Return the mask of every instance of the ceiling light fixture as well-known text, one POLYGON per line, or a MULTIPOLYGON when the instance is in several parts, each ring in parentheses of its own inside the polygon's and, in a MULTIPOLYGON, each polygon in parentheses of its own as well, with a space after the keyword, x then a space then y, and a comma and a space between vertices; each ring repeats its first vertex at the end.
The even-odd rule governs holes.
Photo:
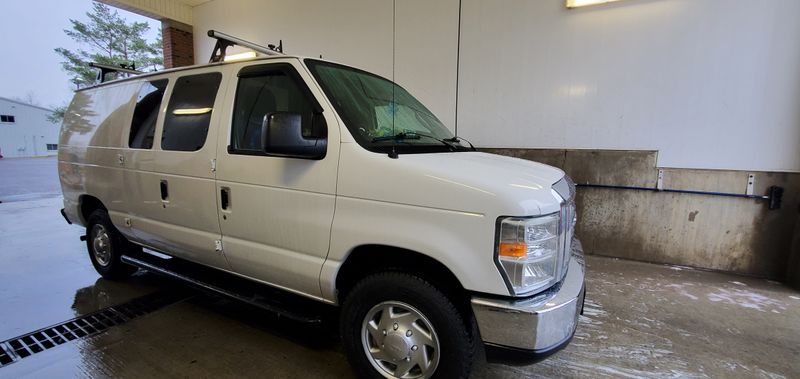
POLYGON ((257 56, 255 51, 250 51, 246 52, 235 54, 225 56, 224 61, 227 62, 237 61, 255 58, 257 56))
POLYGON ((574 8, 592 5, 608 3, 618 1, 620 0, 566 0, 566 8, 574 8))

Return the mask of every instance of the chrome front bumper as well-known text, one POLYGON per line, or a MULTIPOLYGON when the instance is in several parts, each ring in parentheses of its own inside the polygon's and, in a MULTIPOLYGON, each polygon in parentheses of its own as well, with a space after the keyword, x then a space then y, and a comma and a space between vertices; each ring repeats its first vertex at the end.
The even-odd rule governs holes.
POLYGON ((520 300, 508 299, 497 299, 475 296, 471 300, 472 308, 477 321, 482 340, 487 345, 525 351, 536 354, 549 354, 566 345, 574 334, 578 317, 582 309, 585 290, 584 283, 585 271, 581 243, 574 243, 573 252, 565 279, 553 288, 533 297, 520 300))

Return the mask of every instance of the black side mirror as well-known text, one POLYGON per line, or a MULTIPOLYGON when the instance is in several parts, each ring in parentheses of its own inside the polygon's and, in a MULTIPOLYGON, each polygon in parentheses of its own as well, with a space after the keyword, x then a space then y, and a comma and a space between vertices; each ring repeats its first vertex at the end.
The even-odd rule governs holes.
POLYGON ((304 117, 301 113, 281 112, 273 112, 264 116, 261 128, 262 145, 265 153, 270 155, 306 159, 323 159, 327 150, 327 128, 322 114, 307 114, 305 120, 308 125, 304 125, 304 117))

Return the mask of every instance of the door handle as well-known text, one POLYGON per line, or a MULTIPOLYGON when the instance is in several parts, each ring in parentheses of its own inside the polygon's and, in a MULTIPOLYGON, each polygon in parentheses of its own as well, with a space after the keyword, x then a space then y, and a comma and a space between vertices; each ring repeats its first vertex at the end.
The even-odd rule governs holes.
POLYGON ((223 210, 228 210, 228 209, 230 205, 230 189, 228 188, 221 188, 220 194, 220 198, 221 208, 223 210))
POLYGON ((168 193, 168 185, 166 180, 161 180, 160 183, 160 192, 162 201, 168 201, 169 194, 168 193))

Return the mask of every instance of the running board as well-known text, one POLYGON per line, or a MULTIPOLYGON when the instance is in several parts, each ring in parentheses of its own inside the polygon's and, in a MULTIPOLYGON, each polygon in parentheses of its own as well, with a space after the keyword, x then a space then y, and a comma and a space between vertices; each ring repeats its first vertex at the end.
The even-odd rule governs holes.
POLYGON ((322 323, 324 315, 331 313, 333 307, 294 294, 246 279, 218 270, 176 258, 165 259, 148 253, 138 253, 121 256, 123 262, 156 274, 179 280, 190 286, 206 292, 225 296, 257 307, 298 322, 316 324, 322 323))

